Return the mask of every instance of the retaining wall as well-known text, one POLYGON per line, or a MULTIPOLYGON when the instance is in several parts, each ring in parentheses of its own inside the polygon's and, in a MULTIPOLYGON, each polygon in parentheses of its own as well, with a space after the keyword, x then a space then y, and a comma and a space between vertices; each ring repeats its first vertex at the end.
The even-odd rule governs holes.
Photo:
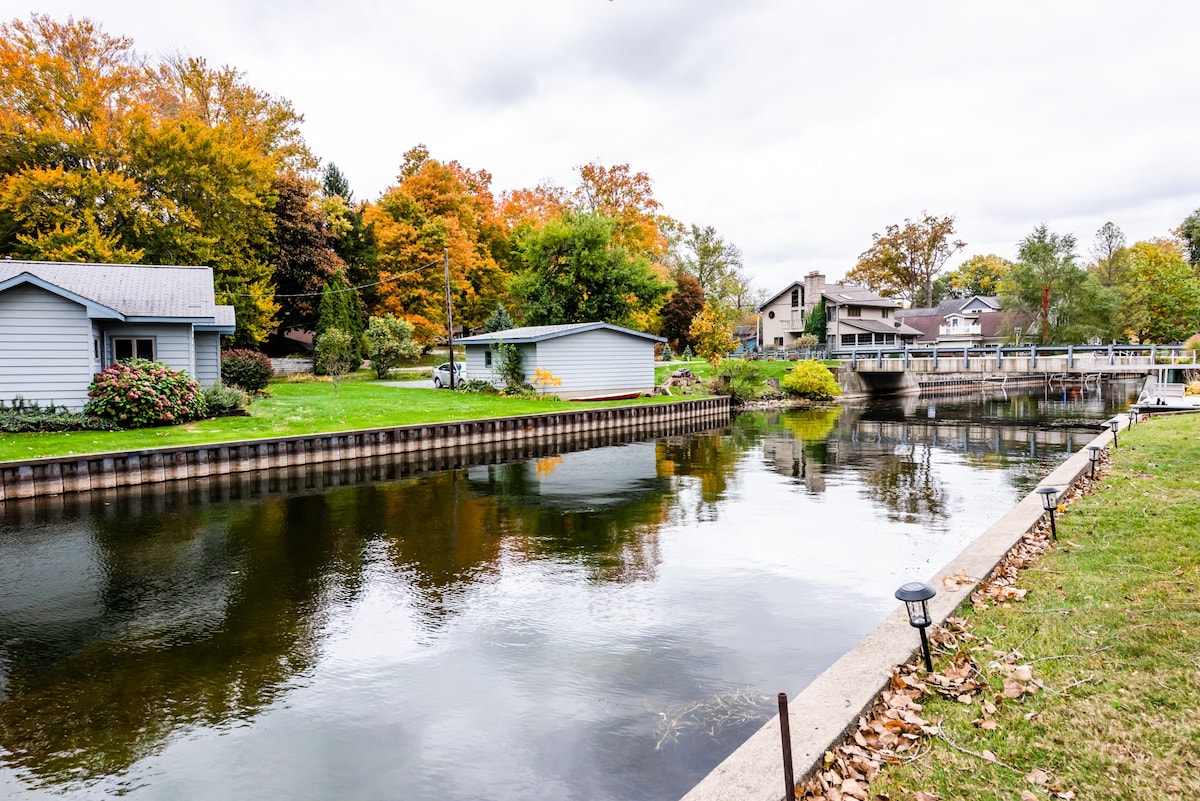
MULTIPOLYGON (((901 604, 895 611, 790 701, 788 711, 795 779, 801 781, 821 767, 825 750, 831 749, 858 721, 890 679, 892 667, 908 660, 919 644, 901 604)), ((957 609, 1015 545, 1045 517, 1041 502, 1035 491, 1029 494, 946 565, 925 580, 939 593, 929 601, 929 612, 936 626, 957 609), (950 589, 942 584, 941 577, 961 570, 973 580, 950 589)), ((780 721, 777 715, 684 796, 683 801, 779 801, 784 791, 780 721)), ((1092 467, 1085 445, 1043 480, 1039 486, 1053 486, 1067 492, 1092 467)), ((1113 438, 1112 432, 1102 433, 1090 443, 1105 447, 1113 438)))
POLYGON ((702 419, 717 425, 728 421, 730 413, 728 396, 676 402, 566 411, 536 415, 420 425, 177 447, 156 448, 130 452, 62 457, 0 463, 0 501, 81 492, 329 462, 439 450, 571 435, 592 431, 609 430, 702 419))

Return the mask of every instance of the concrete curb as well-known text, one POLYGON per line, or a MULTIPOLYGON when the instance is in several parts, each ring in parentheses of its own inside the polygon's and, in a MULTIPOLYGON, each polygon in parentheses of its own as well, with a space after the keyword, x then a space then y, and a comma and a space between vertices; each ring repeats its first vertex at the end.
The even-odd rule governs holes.
MULTIPOLYGON (((893 666, 906 662, 920 643, 901 606, 790 701, 788 710, 796 781, 809 777, 821 764, 824 752, 832 748, 857 722, 889 681, 893 666)), ((926 581, 939 592, 928 604, 935 624, 940 624, 959 607, 1017 543, 1045 517, 1040 498, 1033 491, 926 581), (941 577, 962 570, 974 580, 950 590, 941 585, 941 577)), ((779 719, 776 715, 683 797, 683 801, 777 801, 783 797, 784 784, 779 719)), ((1048 475, 1039 485, 1068 489, 1091 469, 1086 445, 1048 475)), ((1108 430, 1088 443, 1105 447, 1114 437, 1108 430)))

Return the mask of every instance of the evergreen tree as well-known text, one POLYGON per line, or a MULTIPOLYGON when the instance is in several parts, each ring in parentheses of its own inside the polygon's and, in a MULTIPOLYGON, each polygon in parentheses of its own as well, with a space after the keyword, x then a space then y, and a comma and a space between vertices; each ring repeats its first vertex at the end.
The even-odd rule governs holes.
POLYGON ((506 308, 502 303, 498 303, 495 309, 484 325, 484 332, 489 333, 506 330, 516 327, 515 323, 506 308))
POLYGON ((342 272, 337 272, 326 284, 322 292, 315 334, 318 338, 329 329, 335 328, 351 337, 357 355, 361 361, 363 349, 362 339, 364 330, 360 302, 356 291, 349 286, 342 272))
POLYGON ((819 302, 814 308, 807 318, 805 326, 805 334, 811 335, 817 338, 818 343, 824 343, 827 335, 827 324, 825 307, 823 302, 819 302))

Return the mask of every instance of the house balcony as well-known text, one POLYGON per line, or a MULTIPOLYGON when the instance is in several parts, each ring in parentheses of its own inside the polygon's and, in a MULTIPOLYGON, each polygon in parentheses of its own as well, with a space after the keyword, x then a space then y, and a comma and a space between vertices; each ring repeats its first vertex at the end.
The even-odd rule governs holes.
POLYGON ((795 313, 789 317, 785 317, 780 320, 782 326, 784 330, 790 333, 803 333, 805 326, 805 321, 802 313, 795 313))
POLYGON ((980 324, 973 324, 969 325, 939 325, 939 337, 954 336, 978 336, 982 335, 982 329, 980 324))

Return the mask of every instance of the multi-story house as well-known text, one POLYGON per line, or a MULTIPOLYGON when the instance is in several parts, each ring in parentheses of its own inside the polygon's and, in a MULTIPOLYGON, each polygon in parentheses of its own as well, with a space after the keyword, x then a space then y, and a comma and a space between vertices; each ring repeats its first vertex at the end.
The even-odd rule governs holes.
POLYGON ((922 332, 904 324, 894 316, 901 306, 893 300, 882 297, 861 286, 842 283, 827 283, 823 274, 813 271, 801 282, 794 282, 758 307, 762 328, 762 343, 764 347, 792 347, 804 332, 805 326, 818 304, 824 304, 826 320, 826 345, 832 349, 863 347, 895 347, 915 340, 922 332))

